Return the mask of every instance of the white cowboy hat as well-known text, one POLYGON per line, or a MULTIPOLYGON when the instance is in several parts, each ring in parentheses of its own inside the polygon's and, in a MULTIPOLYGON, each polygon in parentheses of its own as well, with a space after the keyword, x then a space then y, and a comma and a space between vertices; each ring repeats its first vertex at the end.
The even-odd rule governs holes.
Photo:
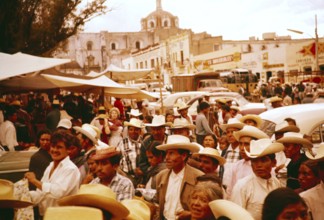
POLYGON ((189 121, 184 118, 176 118, 170 128, 171 130, 178 129, 187 128, 191 130, 196 128, 196 126, 195 125, 188 122, 189 121))
POLYGON ((61 127, 69 130, 70 129, 72 128, 72 124, 71 120, 64 118, 60 120, 57 126, 57 128, 61 127))
POLYGON ((256 158, 271 154, 279 152, 284 150, 284 148, 283 144, 279 143, 274 143, 269 139, 271 138, 265 138, 257 140, 252 140, 250 143, 250 149, 249 153, 245 148, 245 151, 246 155, 250 158, 256 158))
POLYGON ((182 135, 169 135, 167 138, 167 143, 156 147, 158 150, 162 150, 165 151, 171 149, 182 149, 191 151, 192 153, 199 152, 199 148, 200 149, 198 145, 194 143, 191 143, 189 138, 182 135))
POLYGON ((138 109, 131 109, 131 111, 127 113, 130 115, 137 117, 143 114, 141 113, 140 113, 138 109))
POLYGON ((25 208, 29 206, 34 205, 30 202, 14 199, 14 184, 10 181, 2 179, 0 179, 0 208, 25 208))
POLYGON ((96 208, 76 206, 66 206, 64 207, 51 207, 47 208, 47 209, 44 216, 44 220, 59 220, 63 219, 76 220, 89 220, 87 219, 96 220, 103 220, 103 214, 101 210, 96 208))
POLYGON ((116 200, 116 194, 108 187, 101 184, 84 184, 80 186, 80 188, 76 195, 67 196, 63 198, 58 200, 58 204, 61 206, 85 206, 97 208, 101 209, 102 211, 106 211, 111 214, 114 219, 122 219, 126 218, 129 214, 129 210, 122 204, 116 200))
POLYGON ((305 139, 303 134, 295 132, 286 132, 283 137, 277 140, 277 142, 282 143, 290 143, 299 144, 303 145, 304 148, 312 148, 313 144, 309 140, 305 139))
POLYGON ((207 147, 204 148, 197 153, 192 154, 195 155, 202 155, 214 158, 215 159, 219 162, 219 165, 224 165, 226 163, 226 159, 222 157, 221 156, 217 150, 213 148, 207 147))
POLYGON ((96 117, 99 119, 107 119, 108 118, 107 114, 100 114, 96 117))
POLYGON ((130 214, 124 219, 129 220, 150 220, 151 216, 150 209, 143 201, 136 199, 126 199, 120 202, 125 206, 126 207, 127 207, 130 212, 130 214))
POLYGON ((129 126, 135 127, 138 128, 143 128, 145 127, 142 121, 138 119, 134 118, 131 118, 129 122, 125 121, 124 124, 124 126, 128 127, 129 126))
POLYGON ((299 132, 300 130, 297 126, 293 125, 291 125, 286 121, 284 120, 283 122, 279 123, 275 126, 275 130, 274 133, 287 132, 299 132))
POLYGON ((145 126, 155 127, 166 126, 165 117, 164 115, 154 115, 153 120, 152 118, 152 123, 150 124, 145 124, 145 126))
POLYGON ((227 200, 219 199, 217 200, 216 200, 209 202, 209 206, 215 218, 217 218, 217 219, 222 216, 226 217, 232 220, 254 220, 254 219, 249 212, 240 206, 233 202, 227 200))
POLYGON ((232 105, 231 104, 230 109, 235 110, 239 112, 240 110, 240 108, 238 106, 232 105))
POLYGON ((183 102, 178 102, 180 103, 176 103, 175 106, 177 109, 177 111, 182 111, 180 110, 188 109, 190 106, 183 102))
POLYGON ((215 102, 223 103, 221 104, 226 104, 227 102, 227 100, 223 98, 219 98, 215 100, 217 101, 215 102))
POLYGON ((281 98, 277 96, 273 96, 275 97, 271 97, 269 101, 271 103, 275 102, 282 101, 282 98, 281 98))
POLYGON ((96 149, 96 150, 100 150, 111 147, 109 145, 105 143, 100 140, 99 139, 97 145, 95 145, 96 149))
POLYGON ((238 120, 242 122, 242 123, 246 123, 244 122, 249 119, 254 121, 256 122, 256 126, 259 128, 261 126, 262 122, 262 120, 260 116, 253 114, 248 114, 243 116, 238 120))
POLYGON ((233 134, 233 135, 238 142, 240 138, 246 136, 251 137, 257 139, 269 138, 269 136, 265 133, 256 127, 248 125, 245 125, 242 129, 238 131, 234 131, 233 134))
POLYGON ((105 159, 113 157, 113 156, 121 154, 121 153, 116 147, 112 147, 108 146, 108 147, 97 148, 95 153, 92 157, 93 160, 97 160, 96 161, 105 159))
POLYGON ((241 122, 236 118, 231 118, 229 119, 227 124, 221 124, 220 127, 223 131, 226 131, 226 129, 232 127, 236 128, 241 129, 243 128, 245 124, 241 122))
POLYGON ((82 133, 83 134, 87 137, 96 145, 98 143, 97 136, 98 138, 98 133, 94 127, 89 124, 83 124, 82 127, 76 126, 73 127, 73 129, 74 129, 78 132, 82 133))
POLYGON ((315 155, 312 151, 312 149, 308 149, 305 153, 308 158, 314 160, 316 160, 324 158, 324 143, 321 143, 318 147, 315 155))

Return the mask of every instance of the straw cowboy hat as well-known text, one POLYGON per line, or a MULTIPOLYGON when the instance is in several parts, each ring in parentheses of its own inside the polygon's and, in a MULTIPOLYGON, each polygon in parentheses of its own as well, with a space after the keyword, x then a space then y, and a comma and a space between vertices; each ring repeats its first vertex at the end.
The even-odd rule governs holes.
POLYGON ((63 207, 51 207, 47 208, 47 209, 44 216, 44 220, 60 220, 64 219, 75 220, 90 220, 88 219, 95 220, 103 220, 103 214, 101 210, 96 208, 84 207, 70 206, 67 206, 63 207))
POLYGON ((177 109, 177 111, 179 111, 187 109, 191 106, 189 105, 187 105, 187 104, 183 102, 178 102, 180 103, 176 103, 175 106, 177 109))
POLYGON ((98 109, 98 111, 106 111, 106 108, 104 106, 100 106, 98 109))
POLYGON ((249 158, 254 158, 263 157, 263 156, 279 152, 284 150, 284 145, 280 143, 274 143, 268 138, 265 138, 257 140, 252 140, 250 143, 250 152, 248 152, 245 148, 245 152, 249 158))
POLYGON ((130 212, 131 213, 127 216, 126 220, 150 220, 151 216, 150 209, 147 204, 146 205, 143 201, 136 199, 126 199, 120 202, 125 206, 126 207, 127 207, 130 212))
POLYGON ((316 160, 324 158, 324 143, 321 143, 318 147, 315 155, 312 151, 312 149, 308 149, 305 153, 308 158, 314 160, 316 160))
POLYGON ((10 105, 19 106, 21 106, 21 102, 18 100, 14 100, 14 101, 10 103, 10 105))
POLYGON ((240 108, 238 106, 232 105, 231 104, 230 109, 231 109, 239 112, 240 110, 240 108))
POLYGON ((96 117, 99 119, 107 119, 109 117, 105 114, 100 114, 96 117))
POLYGON ((143 114, 141 113, 140 113, 138 109, 131 109, 131 111, 127 113, 130 115, 137 117, 143 114))
POLYGON ((118 148, 114 147, 110 147, 110 146, 105 148, 104 147, 97 149, 96 152, 92 157, 93 160, 101 160, 110 158, 116 155, 118 155, 122 153, 116 149, 118 148))
POLYGON ((313 144, 309 140, 305 139, 303 134, 295 132, 286 132, 283 137, 277 140, 277 142, 282 143, 287 143, 300 144, 305 148, 312 148, 313 144))
POLYGON ((126 218, 129 214, 129 210, 122 204, 116 200, 116 194, 108 187, 101 184, 82 184, 76 195, 67 196, 63 198, 58 200, 58 204, 61 206, 85 206, 97 208, 101 209, 102 211, 110 213, 114 219, 122 219, 126 218))
POLYGON ((195 155, 201 155, 210 157, 216 159, 219 163, 219 165, 224 165, 226 163, 226 159, 222 157, 221 156, 217 150, 213 148, 207 147, 205 148, 204 148, 197 153, 192 154, 195 155))
POLYGON ((71 120, 64 118, 60 120, 57 126, 57 128, 61 128, 60 127, 67 129, 71 129, 72 128, 72 124, 71 120))
POLYGON ((223 131, 226 131, 226 129, 232 127, 236 128, 241 129, 243 128, 245 124, 241 122, 236 118, 231 118, 229 119, 227 124, 221 124, 220 127, 223 131))
POLYGON ((289 124, 287 121, 282 121, 284 122, 279 123, 275 126, 275 130, 274 133, 292 132, 299 132, 300 130, 297 126, 289 124))
POLYGON ((60 101, 56 99, 54 99, 52 104, 55 105, 60 105, 60 101))
POLYGON ((150 124, 146 123, 148 124, 145 124, 145 126, 154 127, 166 126, 165 117, 164 115, 154 115, 153 120, 152 118, 152 123, 150 124))
POLYGON ((275 97, 271 97, 269 101, 270 103, 282 101, 282 98, 281 98, 277 96, 273 96, 275 97))
POLYGON ((161 150, 165 151, 171 149, 182 149, 191 151, 192 153, 199 152, 199 147, 197 144, 193 143, 190 142, 190 139, 182 135, 169 135, 167 139, 167 143, 156 147, 159 150, 161 150))
POLYGON ((0 179, 0 208, 25 208, 29 206, 34 205, 30 202, 14 199, 14 184, 10 181, 2 179, 0 179))
POLYGON ((209 206, 212 211, 213 214, 217 219, 222 216, 226 217, 232 220, 254 220, 254 219, 249 212, 237 204, 227 200, 219 199, 217 200, 215 200, 209 203, 209 206))
POLYGON ((76 126, 75 126, 72 128, 76 130, 76 131, 81 133, 87 137, 95 144, 97 144, 98 143, 97 132, 94 127, 89 124, 83 124, 82 127, 76 126))
POLYGON ((260 116, 253 114, 248 114, 243 116, 238 120, 241 121, 243 123, 245 123, 246 120, 252 120, 256 122, 256 126, 259 128, 261 126, 262 122, 262 120, 260 116))
POLYGON ((184 118, 176 118, 170 128, 171 130, 178 129, 186 128, 191 130, 196 128, 196 126, 195 125, 188 122, 189 121, 184 118))
POLYGON ((145 127, 142 121, 138 119, 134 118, 131 118, 129 122, 125 121, 124 124, 126 127, 132 126, 133 127, 139 128, 143 128, 145 127))
POLYGON ((98 150, 102 150, 103 149, 111 147, 109 145, 105 143, 100 140, 98 140, 98 144, 96 146, 95 144, 95 149, 98 150))
POLYGON ((227 102, 227 100, 223 98, 219 98, 215 100, 217 101, 216 102, 224 104, 228 103, 227 102))
POLYGON ((234 131, 233 134, 233 135, 238 142, 240 138, 246 136, 251 137, 255 139, 259 139, 268 138, 270 137, 265 133, 256 127, 248 125, 245 125, 242 129, 238 131, 234 131))

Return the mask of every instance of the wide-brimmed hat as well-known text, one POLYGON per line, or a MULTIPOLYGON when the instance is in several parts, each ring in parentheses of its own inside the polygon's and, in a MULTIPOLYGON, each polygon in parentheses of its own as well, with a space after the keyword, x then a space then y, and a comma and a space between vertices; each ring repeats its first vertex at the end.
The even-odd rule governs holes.
POLYGON ((308 158, 314 160, 318 160, 324 158, 324 143, 321 143, 318 147, 316 153, 313 153, 312 149, 308 149, 305 153, 308 158))
POLYGON ((192 153, 199 152, 199 148, 200 149, 197 144, 191 143, 189 138, 182 135, 169 135, 167 139, 167 143, 156 147, 158 150, 162 150, 165 151, 171 149, 182 149, 191 151, 192 153))
POLYGON ((288 122, 284 120, 283 122, 276 124, 274 133, 292 132, 299 132, 300 130, 296 125, 292 125, 288 123, 288 122))
POLYGON ((108 118, 107 114, 100 114, 96 117, 99 119, 107 119, 108 118))
POLYGON ((24 201, 14 198, 14 184, 10 181, 2 179, 0 179, 0 208, 25 208, 29 206, 34 205, 30 202, 24 201))
POLYGON ((106 108, 104 106, 100 106, 98 109, 98 111, 106 111, 106 108))
POLYGON ((220 127, 222 130, 226 132, 226 129, 232 127, 236 128, 241 129, 243 128, 245 124, 241 122, 236 118, 231 118, 229 119, 227 124, 221 124, 220 127))
POLYGON ((60 220, 64 219, 75 220, 90 220, 88 219, 95 220, 103 220, 103 214, 101 210, 96 208, 76 206, 67 206, 63 207, 51 207, 47 208, 44 216, 44 220, 60 220))
POLYGON ((254 220, 254 219, 249 212, 240 206, 233 202, 227 200, 219 199, 211 202, 209 202, 209 206, 215 218, 217 218, 217 219, 222 216, 226 217, 232 220, 254 220))
POLYGON ((223 98, 219 98, 215 100, 217 101, 215 102, 223 103, 221 104, 226 104, 227 102, 227 100, 223 98))
POLYGON ((153 120, 152 118, 152 123, 148 124, 150 123, 145 124, 145 126, 154 127, 166 126, 165 117, 164 115, 154 115, 153 120))
POLYGON ((170 128, 171 130, 178 129, 186 128, 189 129, 195 129, 196 127, 195 125, 188 122, 189 121, 184 118, 176 118, 170 128))
POLYGON ((273 154, 284 150, 284 148, 283 144, 279 143, 274 143, 269 139, 271 138, 263 138, 265 139, 253 140, 250 143, 250 151, 245 150, 246 155, 250 158, 256 158, 271 154, 273 154))
POLYGON ((180 103, 176 103, 175 107, 177 108, 177 111, 179 111, 187 109, 191 106, 189 105, 187 105, 187 104, 183 102, 178 102, 180 103))
POLYGON ((277 140, 277 142, 282 143, 287 143, 300 144, 305 148, 312 148, 313 144, 309 140, 305 139, 303 134, 302 133, 292 132, 286 132, 283 137, 277 140))
POLYGON ((118 148, 110 146, 108 147, 102 148, 98 148, 96 151, 96 152, 92 157, 93 160, 98 160, 96 161, 106 159, 113 157, 113 156, 121 154, 121 152, 116 149, 118 148))
POLYGON ((60 101, 56 99, 54 99, 52 104, 55 105, 60 105, 60 101))
POLYGON ((252 120, 256 122, 256 126, 259 128, 261 126, 262 122, 262 120, 260 116, 253 114, 248 114, 243 116, 238 120, 241 121, 243 123, 245 123, 246 120, 252 120))
POLYGON ((240 111, 240 108, 238 106, 232 105, 231 104, 230 109, 234 110, 238 112, 240 111))
POLYGON ((277 96, 273 96, 275 97, 271 97, 269 101, 271 103, 275 102, 282 101, 282 98, 281 98, 277 96))
POLYGON ((140 112, 139 113, 139 109, 131 109, 131 111, 127 113, 130 115, 137 117, 143 114, 140 112))
POLYGON ((76 126, 75 126, 72 128, 76 130, 76 131, 81 133, 87 137, 95 144, 97 144, 98 140, 97 139, 97 132, 94 128, 94 126, 92 126, 89 124, 83 124, 82 127, 76 126))
POLYGON ((63 198, 58 200, 58 204, 61 206, 85 206, 97 208, 112 214, 113 219, 122 219, 126 218, 129 214, 129 210, 122 204, 116 200, 116 194, 108 187, 101 184, 85 184, 81 185, 79 190, 76 195, 67 196, 63 198))
POLYGON ((21 102, 18 100, 14 100, 14 101, 10 103, 10 105, 19 106, 21 106, 21 102))
POLYGON ((245 125, 242 129, 238 131, 234 131, 233 134, 233 135, 238 142, 240 138, 246 136, 251 137, 255 139, 259 139, 268 138, 270 137, 265 133, 256 127, 248 125, 245 125))
POLYGON ((192 154, 195 155, 201 155, 210 157, 216 159, 219 163, 219 165, 224 165, 226 163, 226 159, 223 157, 221 157, 221 156, 217 150, 213 148, 207 147, 204 148, 197 153, 192 154))
POLYGON ((60 120, 57 126, 57 128, 61 128, 60 127, 67 129, 71 129, 72 128, 72 124, 71 120, 64 118, 60 120))
POLYGON ((124 124, 124 125, 128 127, 129 126, 130 126, 138 128, 144 128, 145 126, 141 120, 135 118, 131 118, 129 122, 125 121, 124 124))
POLYGON ((126 199, 120 202, 125 206, 126 207, 127 207, 130 213, 126 218, 126 220, 150 220, 151 216, 150 209, 143 201, 136 199, 126 199))

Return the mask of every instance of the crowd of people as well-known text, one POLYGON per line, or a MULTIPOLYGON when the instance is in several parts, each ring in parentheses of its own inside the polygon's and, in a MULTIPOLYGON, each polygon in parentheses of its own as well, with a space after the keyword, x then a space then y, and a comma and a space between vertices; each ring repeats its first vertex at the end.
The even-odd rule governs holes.
MULTIPOLYGON (((13 219, 17 209, 33 206, 33 219, 51 219, 56 215, 64 219, 166 219, 170 220, 179 219, 248 219, 262 220, 287 219, 320 220, 324 214, 324 203, 322 199, 324 195, 324 144, 315 152, 309 137, 302 134, 294 118, 288 118, 275 126, 271 132, 262 130, 262 119, 257 115, 250 114, 242 116, 238 107, 232 105, 231 100, 219 99, 214 103, 210 103, 207 96, 200 102, 195 123, 187 111, 190 106, 178 102, 173 111, 169 111, 164 114, 152 115, 140 101, 136 106, 127 104, 117 97, 112 106, 107 106, 94 99, 85 99, 81 96, 54 97, 48 101, 42 96, 30 94, 25 102, 20 99, 11 100, 0 99, 0 141, 2 150, 9 151, 34 150, 35 154, 31 158, 28 172, 23 176, 29 183, 28 202, 13 197, 14 184, 7 180, 0 180, 0 189, 0 219, 13 219)), ((269 100, 273 108, 282 107, 283 99, 276 95, 269 100)))

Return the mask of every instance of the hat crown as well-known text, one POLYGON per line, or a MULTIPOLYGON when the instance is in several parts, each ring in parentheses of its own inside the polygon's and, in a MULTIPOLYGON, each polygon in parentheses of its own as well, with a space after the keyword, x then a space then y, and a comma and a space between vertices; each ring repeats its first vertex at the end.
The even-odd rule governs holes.
POLYGON ((136 199, 126 199, 121 202, 124 206, 126 206, 130 212, 129 217, 128 215, 127 219, 135 220, 145 220, 150 219, 150 209, 143 201, 136 199))
POLYGON ((129 122, 128 121, 127 126, 132 126, 140 128, 144 127, 143 126, 143 122, 140 120, 136 118, 131 118, 129 122))
POLYGON ((290 137, 294 138, 305 139, 303 137, 305 136, 301 133, 293 132, 285 132, 283 137, 290 137))
POLYGON ((14 186, 12 182, 5 180, 0 180, 0 200, 9 200, 14 199, 14 186))
POLYGON ((172 144, 187 143, 191 143, 189 138, 182 135, 171 135, 169 136, 168 136, 166 145, 167 144, 172 144))
POLYGON ((116 194, 108 187, 101 184, 84 184, 82 185, 81 185, 79 190, 77 194, 80 195, 86 195, 84 194, 91 195, 97 195, 102 196, 107 198, 116 200, 116 194))
POLYGON ((220 156, 219 152, 217 152, 219 151, 213 148, 207 147, 203 148, 199 153, 204 154, 206 155, 206 154, 214 156, 220 156))
POLYGON ((184 118, 176 118, 174 121, 173 125, 171 126, 174 127, 185 127, 189 125, 192 125, 190 124, 189 124, 188 120, 187 120, 184 118))
POLYGON ((271 140, 267 138, 268 139, 251 140, 250 145, 250 154, 253 155, 260 155, 268 146, 272 144, 271 140))
POLYGON ((163 115, 154 115, 153 119, 151 124, 147 124, 150 126, 165 126, 165 116, 163 115))
POLYGON ((289 123, 287 121, 283 121, 283 122, 276 124, 275 129, 275 131, 278 131, 289 126, 289 123))
POLYGON ((187 105, 186 104, 186 103, 182 101, 181 101, 175 104, 175 108, 176 106, 178 111, 181 110, 191 107, 187 105))
POLYGON ((230 125, 233 124, 242 123, 236 118, 230 118, 229 120, 228 118, 228 123, 226 124, 230 125))
POLYGON ((83 124, 81 128, 86 131, 94 138, 96 138, 97 134, 96 130, 90 125, 88 124, 83 124))
POLYGON ((141 114, 138 109, 131 109, 130 113, 129 114, 134 116, 138 116, 141 115, 141 114))
POLYGON ((233 134, 237 141, 239 138, 244 136, 251 137, 258 139, 269 138, 269 136, 261 130, 254 126, 249 125, 245 125, 241 130, 233 132, 235 133, 233 134))
POLYGON ((58 124, 57 127, 57 128, 62 127, 66 128, 67 129, 71 129, 72 128, 72 124, 71 120, 67 119, 63 118, 65 119, 61 119, 58 124))

